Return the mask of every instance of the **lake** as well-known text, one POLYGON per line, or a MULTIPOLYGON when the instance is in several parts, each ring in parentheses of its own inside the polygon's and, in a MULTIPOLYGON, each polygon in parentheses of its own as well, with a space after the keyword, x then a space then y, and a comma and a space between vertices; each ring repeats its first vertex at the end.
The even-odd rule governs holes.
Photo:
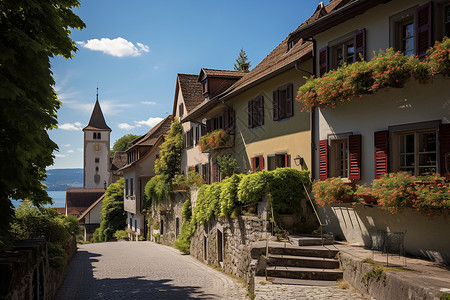
MULTIPOLYGON (((53 205, 47 205, 45 206, 58 207, 65 207, 66 193, 66 191, 47 191, 48 195, 53 199, 53 205)), ((15 208, 16 207, 22 202, 20 201, 15 201, 13 200, 12 202, 15 208)))

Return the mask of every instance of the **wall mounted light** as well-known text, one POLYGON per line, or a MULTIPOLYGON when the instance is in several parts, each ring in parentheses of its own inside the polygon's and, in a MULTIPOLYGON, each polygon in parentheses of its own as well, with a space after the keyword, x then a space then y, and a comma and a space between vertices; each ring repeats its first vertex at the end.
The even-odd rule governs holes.
POLYGON ((304 159, 299 155, 298 155, 294 158, 294 162, 296 166, 300 166, 303 165, 304 161, 304 159))

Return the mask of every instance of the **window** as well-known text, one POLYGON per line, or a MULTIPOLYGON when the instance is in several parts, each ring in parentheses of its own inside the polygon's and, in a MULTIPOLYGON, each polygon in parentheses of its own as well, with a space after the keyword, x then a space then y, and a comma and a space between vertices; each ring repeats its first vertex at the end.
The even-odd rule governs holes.
POLYGON ((334 54, 335 60, 332 67, 337 68, 342 66, 345 64, 350 64, 354 62, 355 56, 355 47, 353 41, 353 39, 352 39, 333 47, 334 54))
POLYGON ((93 139, 97 139, 97 134, 95 131, 93 134, 93 139))
POLYGON ((278 121, 283 119, 288 118, 293 116, 293 85, 289 84, 279 88, 273 92, 273 120, 278 121))
POLYGON ((128 179, 125 179, 125 195, 128 196, 128 179))
POLYGON ((179 106, 179 115, 181 118, 184 114, 184 107, 183 103, 180 103, 179 106))
POLYGON ((206 164, 202 164, 201 173, 202 178, 204 179, 206 184, 210 184, 210 164, 208 163, 206 164))
POLYGON ((420 57, 423 57, 432 44, 432 1, 421 6, 411 8, 400 13, 390 17, 391 44, 395 49, 403 52, 407 55, 416 55, 420 57))
POLYGON ((248 104, 248 128, 252 128, 264 125, 264 97, 262 96, 257 96, 249 101, 248 104))
POLYGON ((256 156, 251 159, 252 164, 252 171, 259 171, 264 170, 264 157, 262 156, 256 156))
POLYGON ((190 130, 186 132, 185 137, 185 142, 186 148, 192 148, 193 146, 193 128, 190 129, 190 130))
POLYGON ((421 175, 426 173, 431 174, 437 172, 437 138, 436 129, 432 129, 428 130, 420 130, 405 132, 399 132, 395 133, 395 138, 397 142, 396 148, 394 151, 396 157, 394 159, 396 162, 396 169, 402 171, 407 171, 415 175, 421 175))
POLYGON ((269 155, 268 158, 268 171, 275 170, 276 168, 289 167, 289 161, 290 155, 284 153, 282 154, 269 155))
POLYGON ((197 145, 199 143, 200 135, 199 133, 200 131, 198 126, 196 126, 195 129, 195 137, 194 141, 195 139, 195 144, 197 145))
POLYGON ((362 139, 361 135, 355 135, 351 133, 344 133, 340 134, 334 134, 329 136, 328 139, 320 140, 318 144, 319 164, 319 179, 323 180, 329 177, 338 177, 359 180, 361 179, 361 143, 362 139))
POLYGON ((130 196, 134 196, 134 181, 133 183, 134 179, 132 178, 130 178, 130 196))
POLYGON ((95 159, 95 163, 99 163, 99 157, 96 157, 95 159))
POLYGON ((295 41, 289 41, 288 44, 288 50, 292 49, 295 44, 295 41))

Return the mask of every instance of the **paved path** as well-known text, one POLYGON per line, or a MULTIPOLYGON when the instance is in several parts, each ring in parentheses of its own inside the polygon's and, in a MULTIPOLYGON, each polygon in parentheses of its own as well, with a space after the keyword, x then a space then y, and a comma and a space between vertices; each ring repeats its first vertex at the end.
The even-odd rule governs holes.
POLYGON ((350 287, 346 289, 342 289, 333 282, 313 281, 305 280, 302 284, 296 283, 298 284, 273 284, 265 280, 265 277, 255 277, 255 300, 290 299, 315 300, 332 299, 337 299, 342 300, 353 299, 361 300, 366 299, 363 295, 350 287))
POLYGON ((199 262, 190 256, 181 254, 175 249, 149 242, 111 242, 79 245, 78 253, 70 263, 67 276, 55 299, 60 300, 109 299, 244 299, 245 291, 237 281, 199 262))

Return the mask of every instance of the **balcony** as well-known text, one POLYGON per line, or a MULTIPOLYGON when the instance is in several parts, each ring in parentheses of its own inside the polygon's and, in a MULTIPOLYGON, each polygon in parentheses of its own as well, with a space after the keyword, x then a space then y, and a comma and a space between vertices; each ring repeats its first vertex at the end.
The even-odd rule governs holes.
POLYGON ((207 153, 218 150, 228 148, 232 148, 234 145, 234 135, 229 133, 229 132, 222 129, 218 129, 211 132, 201 137, 199 144, 200 148, 203 153, 207 153))

